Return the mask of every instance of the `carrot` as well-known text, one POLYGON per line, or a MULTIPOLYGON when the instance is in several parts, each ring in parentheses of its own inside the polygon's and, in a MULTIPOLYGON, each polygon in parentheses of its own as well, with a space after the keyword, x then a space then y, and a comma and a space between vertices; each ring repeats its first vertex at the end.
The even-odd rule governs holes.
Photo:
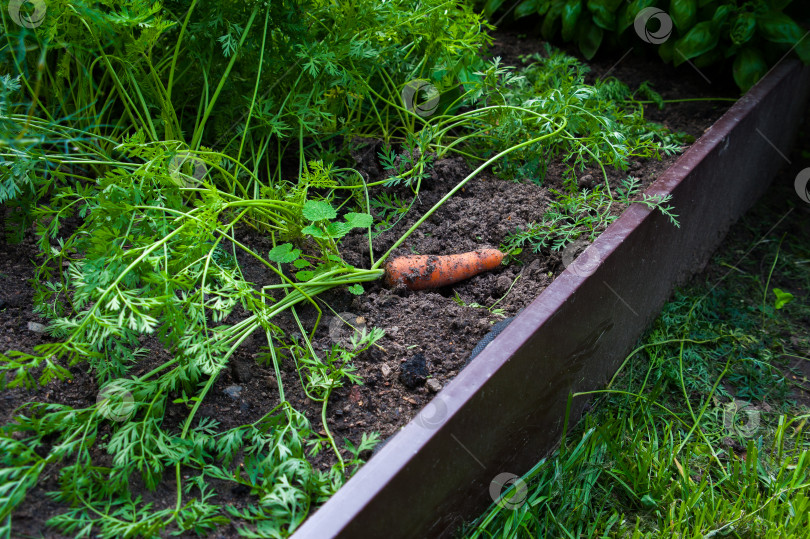
POLYGON ((388 262, 385 267, 386 273, 386 283, 392 287, 401 283, 411 290, 419 290, 446 286, 467 279, 484 271, 495 269, 503 260, 504 254, 496 249, 482 249, 475 251, 458 254, 441 256, 433 255, 414 255, 398 257, 388 262))

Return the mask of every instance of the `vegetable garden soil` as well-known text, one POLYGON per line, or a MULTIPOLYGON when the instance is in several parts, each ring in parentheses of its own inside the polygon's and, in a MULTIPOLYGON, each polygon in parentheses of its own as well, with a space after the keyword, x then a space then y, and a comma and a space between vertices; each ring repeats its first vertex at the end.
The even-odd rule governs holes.
MULTIPOLYGON (((329 347, 345 326, 336 323, 327 303, 338 313, 351 312, 369 327, 383 328, 387 335, 353 361, 365 385, 336 389, 329 401, 328 424, 340 446, 344 437, 356 445, 364 433, 379 432, 383 441, 405 425, 432 397, 434 390, 448 383, 461 369, 475 345, 499 319, 514 315, 527 305, 564 269, 559 252, 525 250, 510 264, 447 288, 415 292, 385 287, 382 281, 366 284, 363 296, 353 296, 343 287, 322 295, 324 316, 312 343, 319 352, 329 347), (459 305, 458 298, 466 305, 475 303, 488 307, 500 299, 498 316, 485 308, 459 305), (411 376, 399 376, 408 369, 411 376)), ((481 174, 447 202, 393 254, 448 254, 498 246, 511 231, 541 218, 551 199, 550 189, 562 189, 563 162, 550 162, 544 186, 503 181, 488 173, 481 174)), ((231 359, 231 368, 222 374, 196 414, 216 418, 224 429, 255 421, 278 404, 277 385, 272 368, 255 362, 266 342, 257 334, 248 339, 231 359), (223 391, 233 385, 242 386, 239 395, 230 396, 223 391)), ((51 338, 30 323, 43 322, 33 311, 33 290, 28 282, 33 278, 36 247, 33 230, 27 231, 22 244, 0 243, 0 348, 28 352, 51 338)), ((734 88, 708 84, 699 74, 628 55, 602 58, 591 63, 591 77, 614 76, 634 89, 646 79, 666 99, 738 95, 734 88)), ((17 407, 29 401, 56 402, 79 408, 93 405, 99 390, 95 378, 80 365, 70 368, 74 379, 31 391, 20 389, 2 391, 0 422, 8 423, 17 407)), ((453 157, 436 162, 410 212, 392 229, 374 238, 374 252, 379 256, 428 209, 472 170, 463 158, 453 157)), ((661 112, 654 105, 646 107, 648 118, 698 138, 726 109, 730 102, 702 102, 670 104, 661 112)), ((21 537, 28 535, 61 537, 43 523, 66 508, 48 499, 45 492, 56 489, 56 474, 51 473, 13 514, 15 532, 21 537)), ((308 417, 315 430, 321 430, 320 405, 305 398, 291 357, 282 363, 282 377, 288 401, 308 417)), ((541 51, 540 40, 518 38, 516 34, 497 33, 491 56, 501 56, 505 65, 519 66, 519 55, 541 51)), ((632 162, 628 171, 607 170, 612 189, 630 174, 640 179, 645 188, 677 159, 677 155, 654 160, 632 162)), ((373 141, 355 141, 355 167, 373 181, 384 178, 373 141)), ((369 268, 367 235, 356 234, 345 237, 341 251, 348 264, 369 268)), ((136 485, 144 499, 159 509, 175 504, 173 473, 153 492, 136 485)), ((152 350, 152 357, 133 368, 132 376, 142 375, 169 358, 155 339, 142 343, 152 350)), ((262 285, 272 282, 270 271, 254 261, 239 259, 246 280, 262 285)), ((218 491, 220 503, 241 507, 252 501, 247 489, 229 486, 218 491)), ((236 236, 260 252, 271 249, 270 240, 249 229, 236 236)), ((324 446, 312 463, 323 471, 333 464, 336 456, 324 446)), ((310 306, 297 309, 305 328, 312 328, 317 312, 310 306)), ((184 405, 176 404, 167 411, 167 422, 179 423, 185 415, 184 405)), ((276 322, 291 335, 299 331, 289 313, 276 322)), ((221 528, 214 536, 237 537, 234 527, 221 528)), ((598 168, 578 173, 582 177, 602 178, 598 168)), ((99 465, 113 458, 96 446, 99 465)), ((227 320, 232 323, 246 315, 238 307, 227 320)), ((409 189, 403 187, 397 194, 408 200, 409 189)), ((613 210, 616 215, 624 208, 617 205, 613 210)), ((140 485, 140 478, 132 477, 133 484, 140 485)), ((580 186, 592 187, 586 178, 580 186)))

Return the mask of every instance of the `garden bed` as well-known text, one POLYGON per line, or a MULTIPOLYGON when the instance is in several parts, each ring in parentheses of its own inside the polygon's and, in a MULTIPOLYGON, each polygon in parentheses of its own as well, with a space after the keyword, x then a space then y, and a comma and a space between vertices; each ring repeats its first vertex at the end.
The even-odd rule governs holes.
MULTIPOLYGON (((337 288, 322 297, 335 311, 363 317, 366 326, 383 328, 387 335, 354 363, 365 385, 335 389, 327 410, 327 420, 335 438, 359 445, 363 433, 378 432, 383 440, 403 428, 433 397, 433 392, 447 385, 462 369, 472 349, 495 322, 523 310, 565 269, 560 252, 548 249, 538 252, 525 248, 509 265, 454 286, 429 292, 394 291, 377 282, 366 284, 366 293, 357 297, 337 288), (423 358, 431 384, 423 380, 410 388, 399 378, 403 361, 423 358)), ((550 189, 565 190, 563 162, 550 163, 543 185, 503 181, 488 172, 475 178, 422 225, 394 254, 462 252, 485 246, 499 246, 508 234, 541 218, 552 199, 550 189)), ((266 342, 253 336, 239 348, 199 409, 200 418, 216 418, 224 429, 255 421, 278 403, 276 375, 272 367, 255 364, 266 342)), ((32 230, 21 245, 4 244, 0 267, 3 285, 0 325, 6 330, 4 348, 29 352, 37 345, 51 340, 35 325, 39 320, 32 311, 33 292, 26 282, 34 276, 31 261, 37 254, 32 230)), ((461 157, 452 157, 436 162, 411 211, 393 228, 374 239, 374 252, 383 252, 432 205, 472 171, 461 157)), ((85 407, 95 404, 99 385, 80 365, 71 369, 71 383, 53 382, 33 393, 18 389, 4 392, 2 423, 7 423, 16 407, 31 400, 85 407)), ((612 69, 608 62, 594 67, 594 75, 609 73, 633 87, 649 79, 665 98, 712 96, 696 73, 678 80, 678 85, 667 85, 669 70, 641 62, 628 60, 612 69)), ((725 110, 714 102, 672 104, 662 112, 648 105, 648 115, 670 127, 697 137, 725 110)), ((27 502, 14 514, 15 530, 32 534, 41 531, 45 519, 66 509, 43 495, 57 486, 53 476, 28 494, 27 502)), ((287 357, 281 373, 288 401, 305 414, 317 431, 322 407, 306 398, 293 362, 287 357)), ((677 161, 675 155, 658 160, 635 160, 628 171, 607 170, 611 190, 617 190, 628 174, 639 178, 643 189, 677 161)), ((357 140, 356 168, 372 182, 385 177, 378 163, 376 142, 357 140)), ((357 235, 346 238, 341 253, 347 262, 358 267, 369 267, 366 236, 357 235)), ((247 282, 271 284, 274 276, 261 265, 246 258, 238 260, 247 282)), ((155 338, 141 343, 155 352, 130 374, 141 376, 169 358, 155 338)), ((172 485, 165 480, 154 492, 142 487, 144 500, 153 502, 158 509, 175 503, 172 485)), ((311 342, 321 352, 336 340, 332 313, 325 308, 326 319, 311 342)), ((220 503, 243 507, 250 501, 248 488, 225 486, 217 491, 220 503)), ((238 231, 237 238, 259 251, 272 249, 268 239, 254 232, 238 231)), ((600 183, 600 169, 592 168, 579 172, 581 189, 591 189, 600 183)), ((167 410, 167 429, 180 425, 186 404, 174 402, 167 410)), ((325 447, 313 460, 317 470, 327 470, 335 461, 335 455, 325 447)), ((312 327, 316 312, 303 306, 298 312, 304 327, 312 327)), ((293 335, 299 326, 286 314, 277 324, 293 335)), ((96 455, 100 462, 110 462, 112 457, 100 449, 96 455)), ((516 60, 507 43, 501 47, 507 60, 516 60)), ((616 204, 609 215, 616 218, 624 208, 616 204)), ((230 316, 237 320, 245 313, 237 308, 230 316)), ((407 187, 392 192, 407 196, 407 187)), ((236 535, 234 529, 221 531, 226 535, 236 535)), ((537 43, 522 44, 531 51, 537 43)))
POLYGON ((676 284, 701 268, 733 222, 757 199, 782 163, 781 151, 789 147, 810 89, 810 71, 796 63, 782 64, 751 90, 648 190, 648 194, 672 194, 681 219, 681 229, 673 229, 664 217, 634 206, 588 249, 599 264, 580 271, 568 271, 551 285, 481 355, 297 532, 296 537, 352 537, 361 534, 403 537, 450 536, 465 518, 472 517, 492 501, 492 487, 502 475, 521 474, 555 446, 568 421, 575 421, 587 403, 577 398, 567 412, 569 395, 602 387, 676 284))

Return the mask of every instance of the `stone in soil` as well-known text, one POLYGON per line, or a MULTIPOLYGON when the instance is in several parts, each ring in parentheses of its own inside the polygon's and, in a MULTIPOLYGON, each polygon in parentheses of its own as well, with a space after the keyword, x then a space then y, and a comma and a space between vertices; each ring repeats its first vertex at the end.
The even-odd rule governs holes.
POLYGON ((427 379, 428 371, 425 356, 418 353, 400 365, 400 371, 399 380, 409 389, 413 389, 424 384, 427 379))
POLYGON ((236 400, 240 398, 242 390, 242 386, 236 385, 227 386, 223 391, 226 395, 236 400))
POLYGON ((593 175, 587 174, 578 178, 578 186, 582 189, 589 189, 593 187, 593 175))
POLYGON ((27 327, 28 330, 37 333, 45 333, 46 329, 46 326, 40 323, 36 322, 28 322, 27 327))
POLYGON ((437 380, 433 378, 427 380, 426 384, 429 390, 435 393, 439 392, 442 388, 442 387, 441 383, 437 380))

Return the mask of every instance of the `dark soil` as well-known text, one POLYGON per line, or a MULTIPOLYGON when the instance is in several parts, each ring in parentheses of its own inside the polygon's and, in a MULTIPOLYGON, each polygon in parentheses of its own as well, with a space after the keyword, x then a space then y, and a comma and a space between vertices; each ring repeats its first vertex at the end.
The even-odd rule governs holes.
MULTIPOLYGON (((499 319, 514 315, 529 303, 564 269, 558 252, 533 253, 526 248, 516 262, 458 284, 433 291, 410 292, 403 289, 389 289, 380 282, 367 284, 363 296, 353 296, 343 289, 324 294, 322 299, 338 313, 350 313, 369 327, 384 328, 386 336, 354 362, 365 385, 337 389, 330 400, 328 422, 337 441, 347 438, 357 445, 363 432, 379 432, 383 440, 401 428, 432 398, 433 391, 448 383, 461 369, 474 346, 499 319), (490 307, 498 300, 499 316, 470 303, 490 307)), ((544 187, 503 181, 485 173, 474 179, 415 232, 394 254, 445 254, 499 246, 509 232, 541 218, 549 202, 549 188, 561 189, 564 163, 550 163, 544 187)), ((278 403, 277 384, 273 370, 255 362, 265 341, 257 336, 244 343, 199 410, 198 417, 215 417, 224 429, 255 421, 278 403)), ((33 347, 50 339, 46 334, 29 329, 29 322, 43 322, 33 311, 33 291, 29 283, 34 273, 36 250, 34 233, 30 229, 21 244, 0 243, 0 350, 32 351, 33 347)), ((612 69, 615 59, 607 58, 593 63, 593 76, 609 73, 633 87, 648 79, 665 98, 712 96, 719 92, 698 76, 682 72, 673 80, 671 69, 656 62, 627 57, 612 69)), ((29 401, 57 402, 76 407, 92 406, 98 393, 97 383, 80 366, 72 367, 73 379, 28 392, 21 389, 3 392, 0 422, 8 423, 17 407, 29 401)), ((412 210, 396 227, 374 239, 374 252, 379 257, 419 217, 472 170, 461 158, 448 158, 436 163, 412 210)), ((719 117, 729 103, 695 102, 667 107, 664 111, 648 106, 649 117, 697 137, 719 117)), ((53 477, 33 490, 14 516, 15 533, 57 537, 43 522, 66 508, 50 501, 44 493, 57 487, 53 477)), ((281 375, 287 397, 293 406, 305 413, 314 426, 320 425, 320 407, 304 397, 294 365, 288 361, 281 375)), ((539 51, 539 42, 499 34, 492 54, 504 57, 506 65, 518 65, 518 55, 539 51)), ((613 186, 630 174, 642 180, 645 187, 676 160, 675 156, 658 161, 634 162, 628 172, 608 171, 613 186)), ((342 253, 348 263, 361 267, 370 266, 367 237, 358 235, 345 238, 342 253)), ((340 336, 341 324, 329 324, 335 318, 325 306, 325 319, 316 333, 315 350, 326 350, 340 336)), ((154 491, 141 493, 159 509, 174 503, 173 479, 154 491)), ((373 181, 383 177, 372 151, 357 151, 357 166, 373 181)), ((273 279, 263 267, 248 260, 240 260, 246 280, 267 285, 273 279)), ((131 374, 143 374, 167 357, 156 342, 147 342, 154 354, 131 374)), ((250 501, 248 494, 226 487, 218 492, 222 502, 241 506, 250 501)), ((260 251, 270 247, 268 239, 243 230, 237 237, 260 251)), ((313 464, 324 470, 335 461, 330 451, 322 451, 313 464)), ((177 424, 185 414, 180 405, 167 411, 167 426, 177 424)), ((314 323, 315 310, 303 308, 298 311, 306 328, 314 323)), ((278 321, 291 336, 299 331, 291 318, 278 321)), ((232 528, 221 529, 221 537, 237 536, 232 528)), ((234 312, 228 321, 234 323, 244 313, 234 312)), ((598 177, 601 173, 595 169, 583 172, 598 177)), ((737 96, 736 91, 727 91, 724 96, 737 96)), ((110 457, 99 453, 100 462, 110 457)))

